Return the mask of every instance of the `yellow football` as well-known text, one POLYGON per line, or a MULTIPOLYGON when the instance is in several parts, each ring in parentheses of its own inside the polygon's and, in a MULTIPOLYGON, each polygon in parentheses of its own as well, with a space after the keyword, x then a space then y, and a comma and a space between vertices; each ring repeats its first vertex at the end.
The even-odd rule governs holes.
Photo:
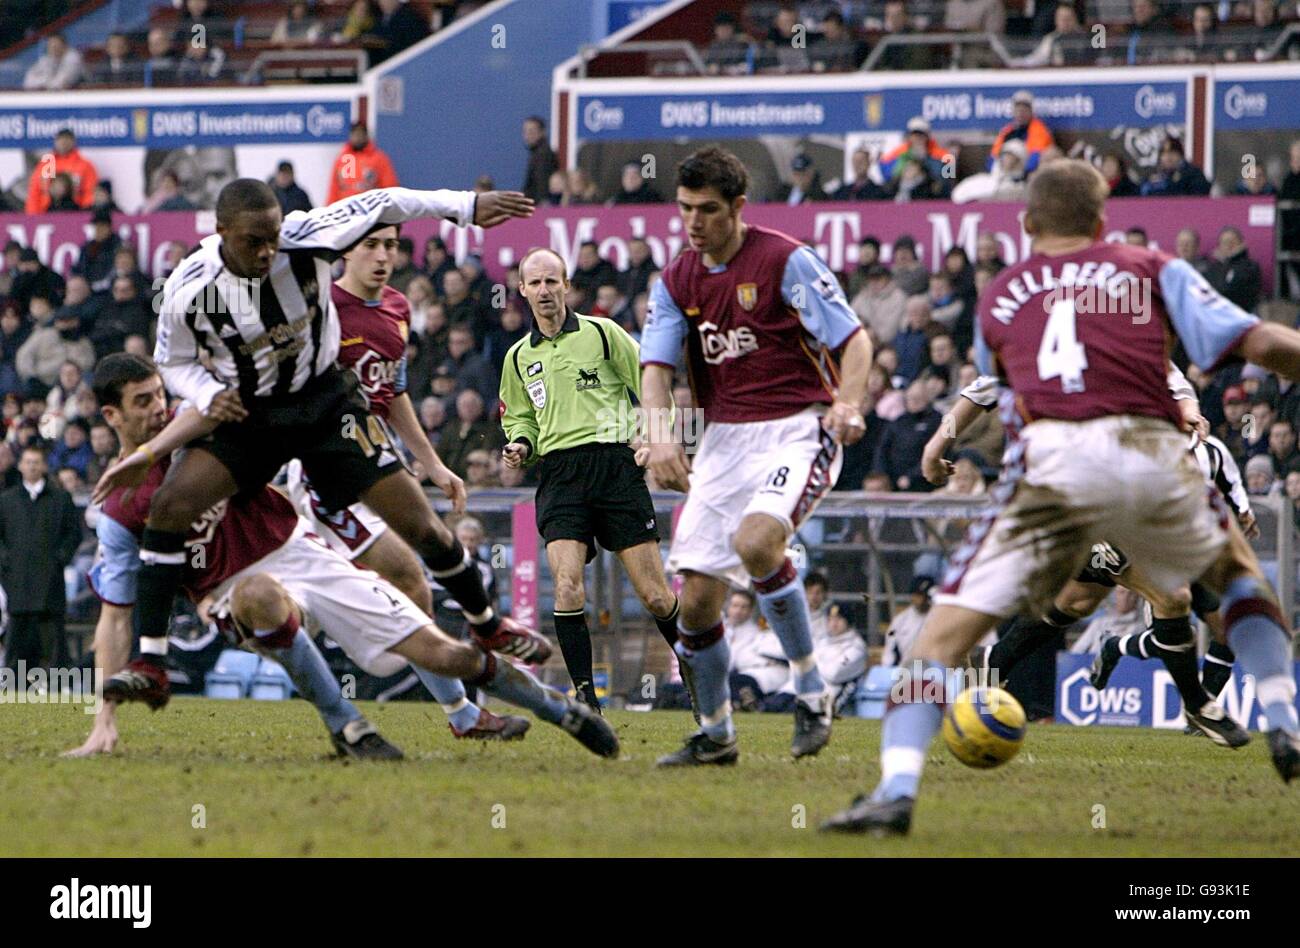
POLYGON ((1023 743, 1026 732, 1026 714, 1017 699, 1002 689, 983 687, 965 689, 948 707, 942 723, 943 737, 949 749, 958 760, 970 767, 985 769, 1001 765, 1015 756, 1023 743))

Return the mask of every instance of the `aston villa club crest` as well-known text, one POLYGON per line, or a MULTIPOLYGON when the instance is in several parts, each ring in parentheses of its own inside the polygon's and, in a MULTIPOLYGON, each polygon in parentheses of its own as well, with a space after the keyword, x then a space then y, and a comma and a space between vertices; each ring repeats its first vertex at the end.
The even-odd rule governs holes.
POLYGON ((864 119, 867 126, 871 128, 877 128, 881 125, 883 118, 883 94, 871 94, 864 96, 863 103, 864 119))
POLYGON ((747 312, 752 311, 757 304, 758 298, 758 288, 756 283, 745 283, 737 285, 737 297, 739 305, 747 312))

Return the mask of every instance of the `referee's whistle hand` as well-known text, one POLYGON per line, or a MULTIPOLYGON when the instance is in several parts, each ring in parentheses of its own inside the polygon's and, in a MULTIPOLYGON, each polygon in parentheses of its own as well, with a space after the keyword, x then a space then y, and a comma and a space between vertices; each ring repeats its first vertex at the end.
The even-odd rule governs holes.
POLYGON ((528 448, 524 444, 518 443, 510 443, 505 446, 502 452, 503 462, 507 468, 517 469, 523 465, 527 457, 528 448))
POLYGON ((234 389, 227 389, 215 396, 210 404, 206 417, 219 423, 234 422, 240 422, 247 418, 248 413, 242 404, 238 391, 234 389))
POLYGON ((532 215, 535 205, 533 200, 520 192, 510 191, 488 191, 477 195, 474 211, 474 224, 487 228, 495 226, 513 218, 525 218, 532 215))
POLYGON ((649 452, 647 466, 657 485, 662 489, 674 490, 685 492, 689 490, 690 464, 681 445, 673 444, 653 444, 648 447, 649 452))

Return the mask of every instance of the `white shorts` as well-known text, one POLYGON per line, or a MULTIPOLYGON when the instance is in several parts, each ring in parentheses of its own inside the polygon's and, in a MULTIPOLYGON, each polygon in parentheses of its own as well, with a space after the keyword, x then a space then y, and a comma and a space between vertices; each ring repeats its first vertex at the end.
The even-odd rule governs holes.
POLYGON ((405 594, 375 572, 358 567, 334 551, 301 523, 293 538, 282 547, 226 580, 213 594, 211 614, 215 621, 242 641, 251 638, 251 630, 240 628, 231 617, 231 597, 236 584, 249 576, 266 573, 281 584, 302 611, 304 628, 313 636, 323 630, 367 673, 384 678, 406 667, 407 661, 388 650, 421 628, 430 625, 430 620, 405 594))
POLYGON ((766 513, 786 526, 787 534, 792 534, 833 487, 843 462, 842 449, 821 426, 821 414, 813 410, 770 421, 742 423, 709 423, 692 464, 687 499, 675 531, 667 566, 672 572, 692 571, 715 577, 739 588, 747 588, 751 580, 734 549, 733 540, 743 518, 750 513, 766 513))
POLYGON ((1134 416, 1113 416, 1082 422, 1047 420, 1031 423, 1006 449, 1002 478, 993 491, 998 503, 970 527, 964 545, 954 556, 934 603, 959 606, 990 615, 1041 614, 1068 580, 1080 573, 1095 543, 1105 541, 1122 550, 1157 590, 1170 594, 1200 576, 1215 560, 1228 540, 1228 512, 1187 451, 1187 437, 1166 421, 1134 416))
POLYGON ((320 500, 303 473, 301 462, 295 459, 286 466, 286 486, 290 499, 302 517, 306 518, 314 533, 322 539, 335 551, 347 559, 354 560, 368 550, 388 528, 385 522, 363 503, 357 502, 342 510, 332 513, 325 510, 320 500))

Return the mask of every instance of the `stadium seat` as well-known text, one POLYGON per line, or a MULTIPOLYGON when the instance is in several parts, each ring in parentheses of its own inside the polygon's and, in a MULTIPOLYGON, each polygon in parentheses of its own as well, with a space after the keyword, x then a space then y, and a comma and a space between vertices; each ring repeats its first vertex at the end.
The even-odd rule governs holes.
POLYGON ((884 717, 885 707, 892 681, 893 666, 877 666, 870 668, 865 679, 857 692, 856 707, 856 717, 878 719, 884 717))
POLYGON ((294 687, 284 667, 271 659, 262 659, 260 666, 251 683, 248 697, 258 700, 286 700, 294 694, 294 687))
POLYGON ((233 699, 241 698, 247 695, 252 681, 257 672, 261 661, 260 657, 250 652, 237 649, 226 649, 221 653, 215 666, 205 677, 205 695, 210 698, 233 699))

